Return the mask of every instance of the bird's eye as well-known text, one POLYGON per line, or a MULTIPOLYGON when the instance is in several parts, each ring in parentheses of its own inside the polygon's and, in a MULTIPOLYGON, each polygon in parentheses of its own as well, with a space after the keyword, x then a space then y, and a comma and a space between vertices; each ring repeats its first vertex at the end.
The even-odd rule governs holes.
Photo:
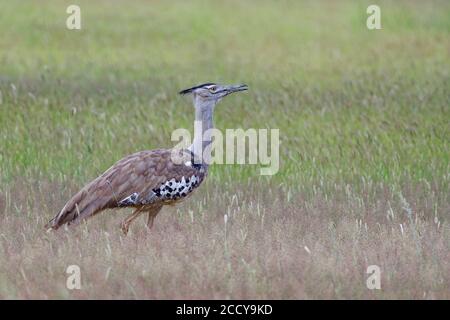
POLYGON ((213 93, 217 90, 217 87, 215 86, 213 86, 209 88, 209 91, 213 93))

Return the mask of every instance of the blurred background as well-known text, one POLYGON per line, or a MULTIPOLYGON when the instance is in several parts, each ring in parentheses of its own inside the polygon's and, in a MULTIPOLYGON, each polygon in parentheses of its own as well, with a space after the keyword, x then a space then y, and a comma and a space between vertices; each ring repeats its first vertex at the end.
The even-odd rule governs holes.
POLYGON ((450 174, 450 3, 446 1, 375 1, 381 8, 381 30, 368 30, 366 25, 368 1, 112 1, 0 1, 0 298, 419 298, 449 298, 450 275, 449 186, 450 174), (280 128, 280 171, 276 176, 260 177, 258 166, 214 165, 205 186, 186 204, 162 213, 150 235, 140 224, 129 238, 122 238, 117 227, 124 214, 117 211, 106 214, 77 229, 49 235, 43 233, 43 226, 76 190, 124 156, 140 150, 173 146, 169 134, 178 127, 192 130, 193 110, 190 99, 177 95, 178 90, 208 81, 222 83, 248 83, 250 92, 224 100, 215 111, 216 128, 280 128), (70 262, 80 265, 84 278, 84 289, 73 293, 65 288, 65 268, 70 262), (365 287, 366 266, 377 263, 384 271, 383 291, 370 291, 365 287), (81 7, 81 30, 66 29, 67 7, 73 3, 81 7), (223 215, 231 216, 225 231, 223 215))

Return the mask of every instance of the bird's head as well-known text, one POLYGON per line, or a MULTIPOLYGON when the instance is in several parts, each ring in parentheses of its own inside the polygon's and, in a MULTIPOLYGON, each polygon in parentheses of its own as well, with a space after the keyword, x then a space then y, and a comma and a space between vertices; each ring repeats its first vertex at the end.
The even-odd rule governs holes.
POLYGON ((193 94, 194 101, 205 102, 218 102, 224 97, 232 93, 248 90, 248 86, 244 84, 234 85, 223 85, 212 83, 206 83, 186 89, 179 92, 182 95, 189 94, 193 94))

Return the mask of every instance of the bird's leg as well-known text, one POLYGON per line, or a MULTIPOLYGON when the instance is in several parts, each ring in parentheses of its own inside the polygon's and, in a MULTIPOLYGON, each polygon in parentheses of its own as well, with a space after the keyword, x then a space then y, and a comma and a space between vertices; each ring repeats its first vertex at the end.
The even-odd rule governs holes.
POLYGON ((152 228, 155 217, 157 216, 160 211, 162 207, 163 206, 159 206, 154 208, 153 208, 148 211, 148 216, 146 225, 148 229, 150 229, 152 228))
POLYGON ((149 212, 148 215, 147 221, 146 225, 148 229, 151 229, 153 225, 155 216, 157 216, 152 213, 153 212, 149 212))
POLYGON ((133 220, 135 220, 142 212, 142 208, 137 208, 134 212, 125 219, 121 224, 121 229, 124 234, 127 235, 129 228, 129 226, 133 220))

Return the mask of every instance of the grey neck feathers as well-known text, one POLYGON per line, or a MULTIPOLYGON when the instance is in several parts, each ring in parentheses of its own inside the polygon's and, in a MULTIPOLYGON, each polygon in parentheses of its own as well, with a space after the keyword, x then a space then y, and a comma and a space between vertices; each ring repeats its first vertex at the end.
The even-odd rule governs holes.
POLYGON ((211 156, 210 148, 206 148, 212 143, 212 136, 211 132, 214 127, 213 121, 213 117, 214 109, 216 102, 212 100, 210 101, 204 101, 195 97, 194 98, 195 111, 194 134, 194 139, 192 144, 188 149, 193 152, 197 161, 207 165, 210 162, 211 156))

